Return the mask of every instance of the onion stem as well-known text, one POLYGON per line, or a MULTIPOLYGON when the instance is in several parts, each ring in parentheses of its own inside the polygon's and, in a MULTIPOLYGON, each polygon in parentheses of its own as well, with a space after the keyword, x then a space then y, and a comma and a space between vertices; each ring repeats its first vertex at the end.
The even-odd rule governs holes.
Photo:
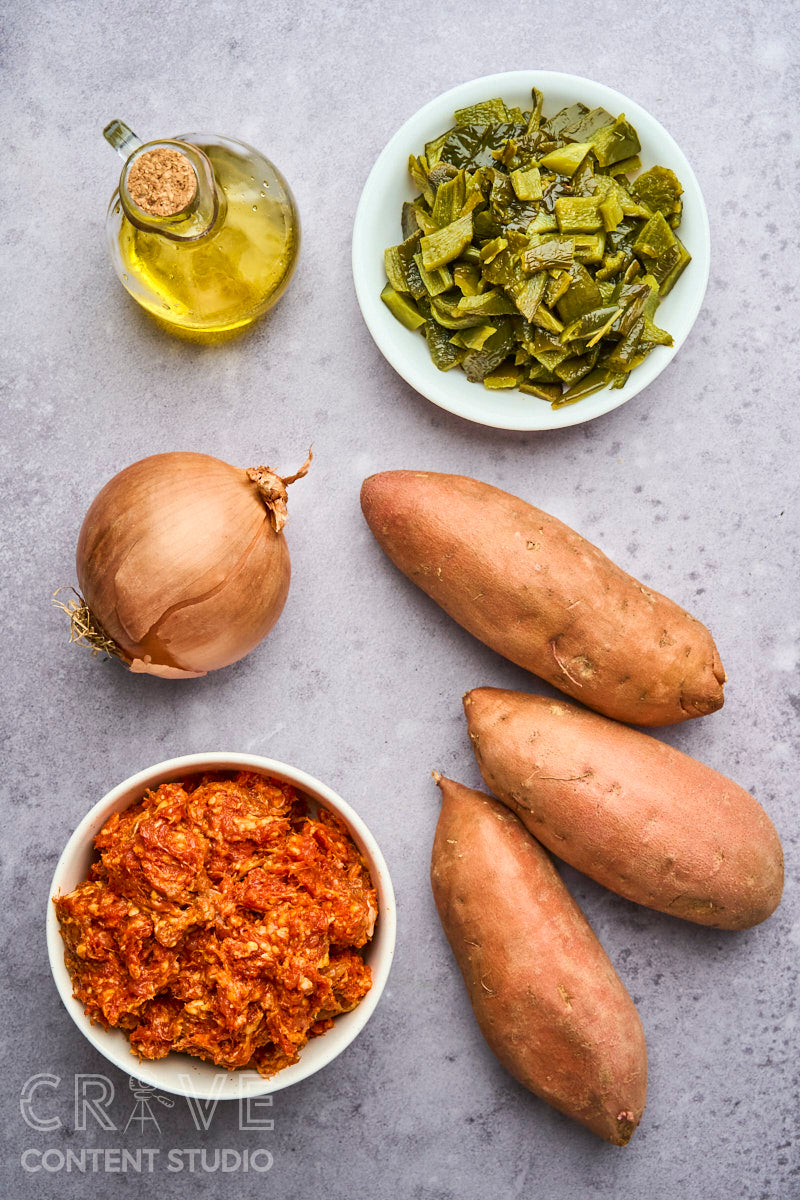
POLYGON ((286 477, 279 476, 269 467, 261 466, 247 469, 246 475, 255 485, 268 511, 273 528, 277 532, 281 531, 287 520, 287 504, 288 496, 287 487, 307 474, 313 457, 312 450, 310 447, 307 458, 301 468, 293 475, 286 477))

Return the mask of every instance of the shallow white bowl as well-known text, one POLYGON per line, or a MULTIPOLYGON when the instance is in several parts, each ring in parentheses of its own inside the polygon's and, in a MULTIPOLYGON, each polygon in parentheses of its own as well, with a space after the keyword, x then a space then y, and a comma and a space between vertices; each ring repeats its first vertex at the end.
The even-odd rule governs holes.
POLYGON ((483 77, 458 86, 431 101, 405 122, 379 156, 365 184, 357 211, 353 233, 352 262, 357 298, 368 329, 385 358, 410 385, 440 407, 473 421, 498 428, 533 430, 567 427, 601 416, 633 398, 667 366, 685 340, 699 312, 708 282, 710 241, 707 213, 696 177, 683 152, 659 122, 635 102, 607 86, 569 74, 541 71, 517 71, 483 77), (657 322, 674 336, 673 347, 656 347, 633 373, 623 390, 606 389, 556 411, 546 402, 514 390, 490 392, 480 384, 471 383, 458 367, 443 374, 432 364, 424 337, 403 327, 379 298, 385 282, 384 249, 401 241, 401 204, 417 195, 407 171, 408 155, 423 153, 425 144, 452 126, 454 109, 500 95, 509 105, 530 108, 533 85, 543 93, 546 117, 579 100, 590 107, 603 106, 615 116, 623 111, 639 133, 643 170, 658 164, 674 169, 684 188, 684 212, 678 233, 694 259, 658 309, 657 322))
POLYGON ((85 1037, 114 1065, 144 1083, 170 1093, 206 1099, 232 1099, 269 1094, 294 1084, 326 1066, 354 1040, 373 1012, 383 991, 393 959, 396 930, 396 911, 392 885, 386 864, 376 841, 356 812, 329 787, 294 767, 262 757, 245 754, 211 753, 185 756, 163 762, 137 774, 115 787, 87 813, 69 840, 59 860, 50 889, 46 922, 48 952, 53 976, 65 1007, 85 1037), (336 1017, 332 1030, 312 1040, 301 1050, 299 1061, 267 1080, 251 1070, 226 1071, 192 1056, 173 1053, 158 1061, 138 1060, 124 1032, 92 1024, 72 992, 72 983, 64 961, 64 947, 52 897, 72 891, 85 878, 93 856, 92 841, 108 818, 141 799, 146 790, 205 771, 245 769, 290 782, 312 802, 339 814, 366 860, 377 892, 379 913, 373 938, 364 954, 373 974, 372 988, 354 1010, 336 1017))

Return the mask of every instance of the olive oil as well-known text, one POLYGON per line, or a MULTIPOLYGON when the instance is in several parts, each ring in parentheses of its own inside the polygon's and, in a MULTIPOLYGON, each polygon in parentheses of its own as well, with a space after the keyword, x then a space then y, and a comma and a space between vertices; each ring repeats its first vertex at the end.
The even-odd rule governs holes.
POLYGON ((105 134, 126 159, 117 193, 111 198, 107 226, 109 245, 120 280, 137 302, 175 331, 214 335, 243 328, 265 313, 281 296, 291 278, 299 248, 300 230, 296 208, 288 185, 271 162, 246 144, 216 136, 189 133, 171 141, 143 145, 120 123, 113 123, 105 134), (175 204, 185 205, 176 213, 169 213, 169 175, 156 155, 172 155, 185 171, 188 162, 197 179, 196 193, 187 207, 185 189, 175 204), (132 187, 134 164, 148 154, 155 166, 150 173, 151 187, 167 189, 161 198, 154 191, 151 203, 132 187))

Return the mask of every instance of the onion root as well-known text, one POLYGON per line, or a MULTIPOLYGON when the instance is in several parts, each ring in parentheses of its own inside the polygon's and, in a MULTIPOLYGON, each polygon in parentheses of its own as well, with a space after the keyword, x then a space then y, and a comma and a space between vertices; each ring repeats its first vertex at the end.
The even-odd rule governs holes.
POLYGON ((105 631, 92 613, 81 594, 72 586, 62 586, 53 593, 52 602, 70 618, 70 642, 89 648, 93 658, 101 654, 116 657, 129 665, 131 660, 105 631), (63 591, 72 592, 74 598, 65 602, 58 598, 63 591))

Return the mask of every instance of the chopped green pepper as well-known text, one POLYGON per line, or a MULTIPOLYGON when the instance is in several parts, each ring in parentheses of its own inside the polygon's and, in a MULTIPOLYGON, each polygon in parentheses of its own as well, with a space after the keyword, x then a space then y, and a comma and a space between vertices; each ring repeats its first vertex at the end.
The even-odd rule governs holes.
POLYGON ((468 378, 474 382, 482 382, 485 377, 498 366, 512 353, 514 345, 514 337, 513 328, 509 320, 500 325, 493 335, 488 339, 480 351, 469 352, 463 361, 463 368, 468 378))
POLYGON ((556 138, 560 138, 562 134, 572 126, 585 114, 589 112, 588 107, 579 101, 574 104, 566 107, 544 122, 543 128, 556 138))
POLYGON ((474 125, 459 125, 450 131, 441 150, 441 159, 458 168, 467 168, 490 167, 494 165, 492 151, 503 146, 509 137, 513 137, 520 131, 520 127, 511 123, 487 124, 478 123, 474 125))
POLYGON ((411 155, 408 163, 409 173, 412 179, 421 192, 425 202, 429 205, 433 204, 434 196, 433 190, 429 181, 427 172, 428 168, 427 160, 423 158, 418 158, 411 155))
MULTIPOLYGON (((553 274, 547 284, 544 297, 544 302, 548 309, 552 309, 564 294, 570 285, 571 281, 569 270, 565 270, 553 274)), ((551 314, 553 321, 558 320, 551 314)))
POLYGON ((385 268, 388 280, 397 292, 409 293, 418 299, 426 293, 415 260, 415 255, 419 247, 421 236, 420 231, 415 231, 402 243, 385 251, 385 268))
POLYGON ((456 346, 471 350, 481 350, 487 341, 496 331, 496 325, 486 324, 472 328, 459 331, 450 339, 451 343, 456 346))
POLYGON ((517 366, 509 364, 504 364, 485 375, 483 379, 483 383, 486 388, 495 390, 500 389, 507 389, 516 387, 522 375, 517 366))
POLYGON ((413 330, 418 328, 425 323, 425 319, 412 301, 395 290, 388 282, 381 293, 381 298, 393 314, 406 328, 413 330))
POLYGON ((603 228, 603 222, 600 214, 598 201, 593 197, 563 197, 555 200, 555 213, 560 232, 593 232, 603 228))
POLYGON ((453 287, 453 276, 447 267, 442 267, 430 272, 425 268, 421 253, 416 253, 413 258, 413 262, 416 267, 425 292, 431 296, 437 296, 453 287))
POLYGON ((545 269, 550 270, 570 267, 574 260, 574 243, 573 239, 549 238, 534 246, 523 254, 523 265, 526 270, 531 272, 545 269))
POLYGON ((422 328, 435 366, 444 372, 460 365, 469 379, 490 389, 515 388, 560 408, 606 386, 619 389, 654 347, 673 344, 671 335, 656 324, 656 309, 692 259, 675 232, 682 216, 682 187, 671 169, 655 165, 631 182, 627 176, 640 169, 638 135, 624 116, 576 103, 543 120, 543 96, 535 89, 527 112, 495 97, 456 111, 454 126, 426 144, 424 154, 408 158, 417 199, 402 204, 402 241, 384 252, 387 283, 380 297, 408 329, 422 328))
POLYGON ((510 177, 514 191, 518 199, 525 201, 539 200, 542 195, 541 174, 538 165, 524 168, 519 168, 511 172, 510 177))
POLYGON ((600 203, 599 209, 604 228, 606 232, 610 232, 616 229, 623 218, 624 214, 621 204, 616 196, 610 196, 608 199, 600 203))
POLYGON ((442 371, 448 371, 462 362, 467 351, 453 344, 446 330, 434 320, 430 320, 425 323, 424 332, 431 357, 436 367, 442 371))
POLYGON ((574 256, 577 261, 585 263, 602 263, 605 247, 605 235, 603 231, 596 233, 577 233, 573 234, 574 248, 574 256))
MULTIPOLYGON (((622 175, 629 176, 641 169, 641 157, 637 154, 609 165, 608 169, 609 175, 614 176, 622 175)), ((612 387, 624 386, 622 384, 612 383, 612 387)))
POLYGON ((471 242, 473 233, 473 215, 469 213, 444 227, 421 239, 422 260, 426 270, 432 271, 457 258, 465 247, 471 242))
POLYGON ((471 263, 459 260, 453 267, 453 279, 456 286, 461 290, 463 295, 478 295, 486 288, 480 270, 471 263))
POLYGON ((532 395, 557 405, 561 398, 563 393, 561 382, 555 383, 541 383, 531 381, 519 385, 519 390, 526 394, 532 395))
POLYGON ((501 98, 495 98, 472 105, 455 111, 454 118, 457 125, 491 125, 510 121, 509 111, 501 98))
POLYGON ((578 317, 567 325, 559 336, 562 343, 580 339, 592 339, 587 344, 591 345, 603 335, 622 311, 620 307, 597 307, 578 317))
POLYGON ((473 296, 462 296, 456 307, 458 312, 469 314, 478 314, 482 316, 490 316, 511 315, 514 311, 514 306, 499 288, 494 288, 479 295, 473 296))
POLYGON ((555 306, 562 321, 569 322, 602 305, 603 298, 598 285, 584 266, 576 261, 570 269, 570 284, 555 306))
POLYGON ((541 116, 543 104, 543 94, 533 86, 532 91, 532 107, 526 127, 526 133, 531 134, 538 131, 541 120, 541 116))
POLYGON ((597 354, 588 353, 583 355, 568 358, 555 367, 555 375, 569 388, 582 379, 594 368, 597 360, 597 354))
POLYGON ((441 229, 451 224, 461 215, 466 198, 465 172, 462 168, 451 178, 442 181, 437 188, 432 211, 432 217, 438 228, 441 229))
POLYGON ((549 332, 560 333, 563 329, 563 324, 555 315, 547 305, 548 284, 543 297, 543 303, 540 303, 532 319, 532 323, 541 328, 549 332))
POLYGON ((410 202, 404 202, 402 209, 401 224, 403 239, 407 239, 420 228, 415 205, 410 202))
POLYGON ((650 264, 644 259, 644 263, 647 268, 655 277, 659 285, 659 293, 662 298, 668 294, 685 268, 691 260, 691 256, 681 241, 675 236, 675 245, 672 249, 671 253, 657 264, 650 264))
POLYGON ((611 125, 605 125, 597 129, 589 136, 588 140, 600 166, 606 167, 622 160, 638 154, 641 147, 639 139, 635 129, 621 113, 611 125))
POLYGON ((507 239, 502 237, 498 237, 484 243, 479 252, 480 260, 483 264, 491 263, 503 250, 507 249, 509 243, 507 239))
POLYGON ((446 329, 457 330, 476 326, 485 323, 482 314, 467 314, 459 310, 457 306, 461 297, 451 293, 430 298, 431 314, 433 318, 446 329))
POLYGON ((539 166, 565 176, 573 176, 593 147, 588 143, 571 143, 544 156, 540 161, 539 166))
POLYGON ((601 390, 609 384, 609 372, 603 368, 598 368, 589 372, 565 392, 559 401, 553 404, 553 408, 559 408, 573 403, 584 398, 589 395, 601 390))
POLYGON ((633 185, 636 196, 653 212, 659 212, 666 218, 681 212, 681 203, 682 187, 674 172, 667 168, 656 166, 638 176, 633 185))
POLYGON ((584 142, 599 129, 614 123, 614 117, 601 107, 583 112, 577 120, 562 129, 561 133, 563 137, 576 142, 584 142))
POLYGON ((656 212, 650 219, 638 235, 632 247, 637 256, 644 261, 651 258, 658 260, 671 251, 675 244, 675 236, 661 212, 656 212))
POLYGON ((539 309, 548 278, 545 272, 541 271, 526 279, 522 274, 506 287, 520 313, 529 321, 533 320, 539 309))

